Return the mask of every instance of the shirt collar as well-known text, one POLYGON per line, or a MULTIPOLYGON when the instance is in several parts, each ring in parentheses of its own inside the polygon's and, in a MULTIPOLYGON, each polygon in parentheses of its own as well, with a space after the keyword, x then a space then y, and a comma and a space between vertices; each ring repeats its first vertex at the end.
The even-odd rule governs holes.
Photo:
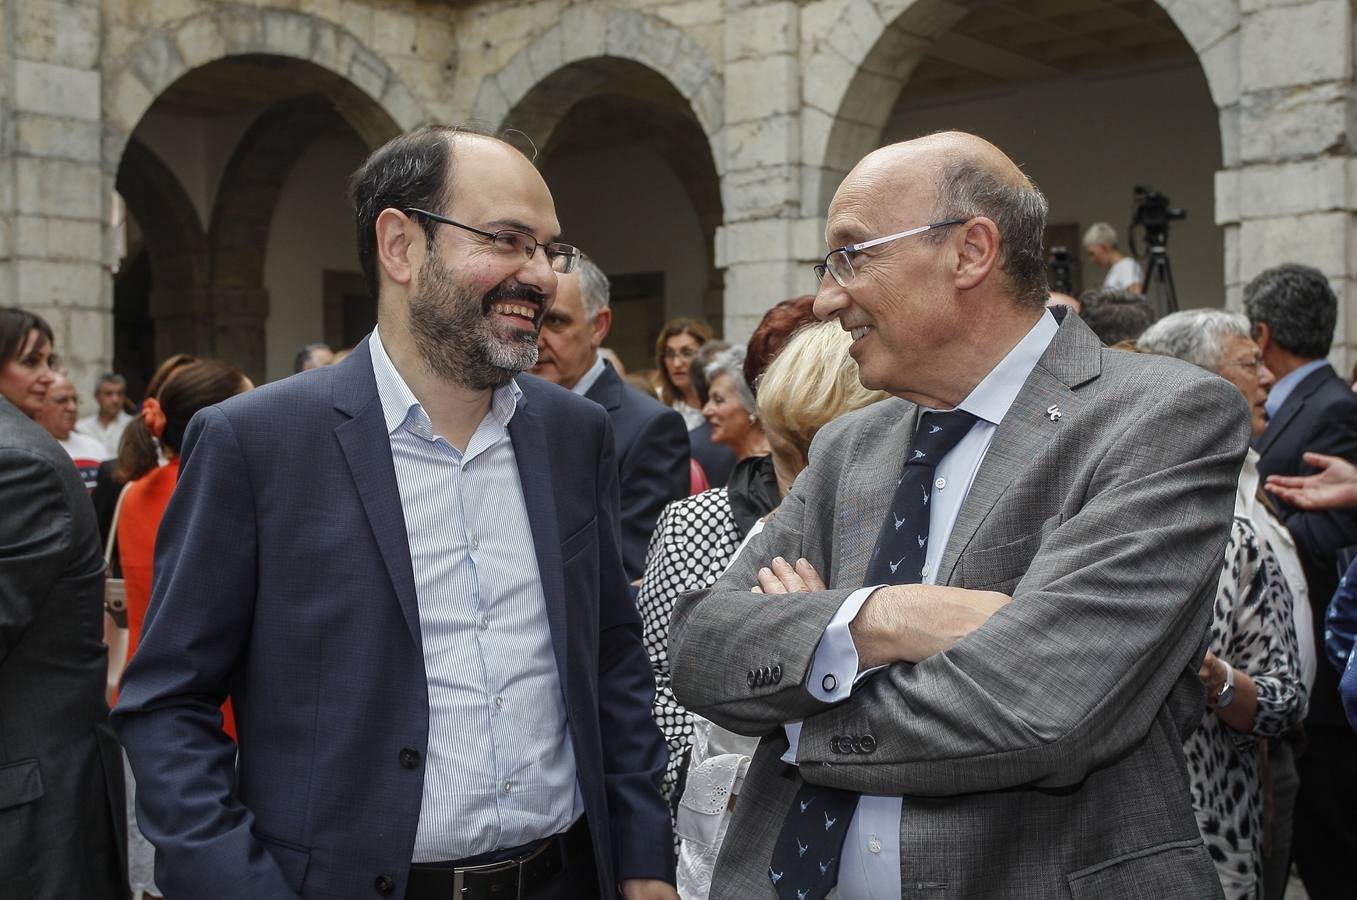
POLYGON ((1296 369, 1279 379, 1272 387, 1265 402, 1265 409, 1269 418, 1274 417, 1300 382, 1314 372, 1327 364, 1327 360, 1322 358, 1312 361, 1296 369))
MULTIPOLYGON (((396 368, 387 353, 381 340, 378 328, 374 327, 369 343, 370 354, 379 397, 389 435, 395 434, 413 415, 416 420, 427 425, 429 421, 427 414, 396 368)), ((522 397, 522 391, 513 378, 493 391, 490 413, 503 427, 507 427, 522 397)))
POLYGON ((985 377, 957 407, 983 420, 998 426, 1018 395, 1031 373, 1059 330, 1059 322, 1050 313, 1044 313, 1021 340, 985 377))
POLYGON ((590 368, 576 383, 570 390, 575 393, 583 396, 591 389, 603 372, 606 364, 602 355, 596 353, 594 363, 590 368))

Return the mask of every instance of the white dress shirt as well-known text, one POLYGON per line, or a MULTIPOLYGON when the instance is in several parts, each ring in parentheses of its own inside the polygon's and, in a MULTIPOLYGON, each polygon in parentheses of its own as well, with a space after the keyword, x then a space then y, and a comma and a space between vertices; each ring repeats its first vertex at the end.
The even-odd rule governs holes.
POLYGON ((125 411, 120 410, 114 420, 107 425, 102 424, 98 413, 79 419, 75 427, 75 431, 99 441, 103 446, 101 460, 116 458, 122 434, 133 417, 125 411))
POLYGON ((421 808, 413 854, 413 862, 453 860, 521 845, 565 830, 584 812, 529 520, 508 427, 523 393, 512 380, 494 391, 491 406, 462 452, 432 430, 431 421, 385 351, 376 330, 370 340, 372 364, 389 436, 413 569, 428 690, 429 728, 421 808))
POLYGON ((576 383, 570 390, 583 397, 591 389, 602 374, 605 367, 605 362, 602 356, 596 354, 593 364, 576 383))
MULTIPOLYGON (((937 570, 958 515, 1000 422, 1057 332, 1059 324, 1051 314, 1043 315, 1021 341, 1001 360, 957 407, 976 416, 978 421, 936 467, 930 509, 928 546, 920 583, 934 584, 937 570)), ((862 795, 844 842, 837 889, 840 900, 899 900, 902 874, 899 843, 902 797, 862 795)), ((860 588, 847 598, 827 627, 813 658, 807 686, 812 694, 829 703, 847 699, 858 680, 859 658, 848 626, 871 594, 883 585, 860 588), (836 688, 828 692, 823 688, 827 674, 836 688)), ((801 727, 800 721, 785 726, 790 746, 782 760, 795 765, 801 727)), ((863 523, 863 527, 879 528, 879 523, 863 523)))

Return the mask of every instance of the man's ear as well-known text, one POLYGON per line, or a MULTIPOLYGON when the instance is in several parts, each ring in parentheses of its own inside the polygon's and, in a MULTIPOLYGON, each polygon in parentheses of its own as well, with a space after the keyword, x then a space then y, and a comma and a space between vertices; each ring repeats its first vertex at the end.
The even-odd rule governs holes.
POLYGON ((1254 324, 1252 329, 1255 342, 1259 345, 1260 351, 1265 353, 1269 348, 1271 341, 1271 334, 1269 325, 1264 322, 1259 322, 1254 324))
POLYGON ((956 267, 956 285, 959 290, 967 290, 976 287, 986 279, 997 263, 1000 251, 1001 241, 998 229, 994 222, 986 217, 974 217, 959 228, 962 233, 956 267))
POLYGON ((406 215, 393 208, 387 208, 380 213, 375 223, 377 260, 381 274, 399 284, 408 286, 421 260, 411 256, 422 256, 423 234, 417 224, 406 215))
POLYGON ((611 323, 611 309, 606 307, 596 314, 592 323, 591 345, 595 351, 600 347, 610 331, 611 323))

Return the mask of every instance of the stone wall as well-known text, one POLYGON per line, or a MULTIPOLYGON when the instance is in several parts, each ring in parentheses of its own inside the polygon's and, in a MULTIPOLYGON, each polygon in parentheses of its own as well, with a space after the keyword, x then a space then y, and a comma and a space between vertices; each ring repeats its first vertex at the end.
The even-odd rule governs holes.
MULTIPOLYGON (((807 289, 806 266, 822 254, 822 216, 833 187, 852 163, 877 142, 895 99, 929 44, 964 16, 967 7, 942 0, 513 0, 506 2, 323 0, 248 3, 183 0, 2 0, 0 9, 0 303, 23 303, 53 319, 63 355, 83 384, 112 357, 108 232, 109 194, 135 125, 167 87, 201 65, 236 54, 270 54, 308 61, 335 75, 335 104, 369 146, 418 122, 479 119, 493 127, 512 115, 548 132, 554 127, 551 102, 561 70, 600 58, 626 59, 650 68, 674 87, 705 134, 722 191, 714 257, 724 276, 726 334, 741 339, 769 304, 807 289)), ((1224 227, 1226 303, 1238 307, 1243 283, 1264 267, 1293 258, 1313 262, 1330 276, 1345 306, 1335 361, 1346 366, 1357 342, 1354 206, 1352 7, 1345 0, 1159 0, 1197 54, 1219 113, 1224 166, 1216 178, 1216 221, 1224 227)), ((220 300, 207 299, 206 308, 228 319, 220 300)), ((590 85, 577 77, 568 86, 577 93, 590 85)))

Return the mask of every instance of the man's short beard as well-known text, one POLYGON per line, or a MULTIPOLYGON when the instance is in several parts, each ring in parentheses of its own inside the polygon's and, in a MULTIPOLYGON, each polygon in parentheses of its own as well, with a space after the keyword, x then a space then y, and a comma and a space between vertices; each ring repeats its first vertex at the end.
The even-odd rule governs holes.
POLYGON ((497 335, 488 310, 494 300, 517 294, 525 299, 530 293, 540 311, 543 302, 537 292, 498 286, 483 297, 478 297, 455 283, 436 252, 430 253, 419 270, 419 288, 411 299, 408 312, 410 331, 422 358, 434 374, 446 381, 476 390, 498 387, 536 363, 538 354, 536 329, 530 332, 515 330, 512 336, 497 335))

